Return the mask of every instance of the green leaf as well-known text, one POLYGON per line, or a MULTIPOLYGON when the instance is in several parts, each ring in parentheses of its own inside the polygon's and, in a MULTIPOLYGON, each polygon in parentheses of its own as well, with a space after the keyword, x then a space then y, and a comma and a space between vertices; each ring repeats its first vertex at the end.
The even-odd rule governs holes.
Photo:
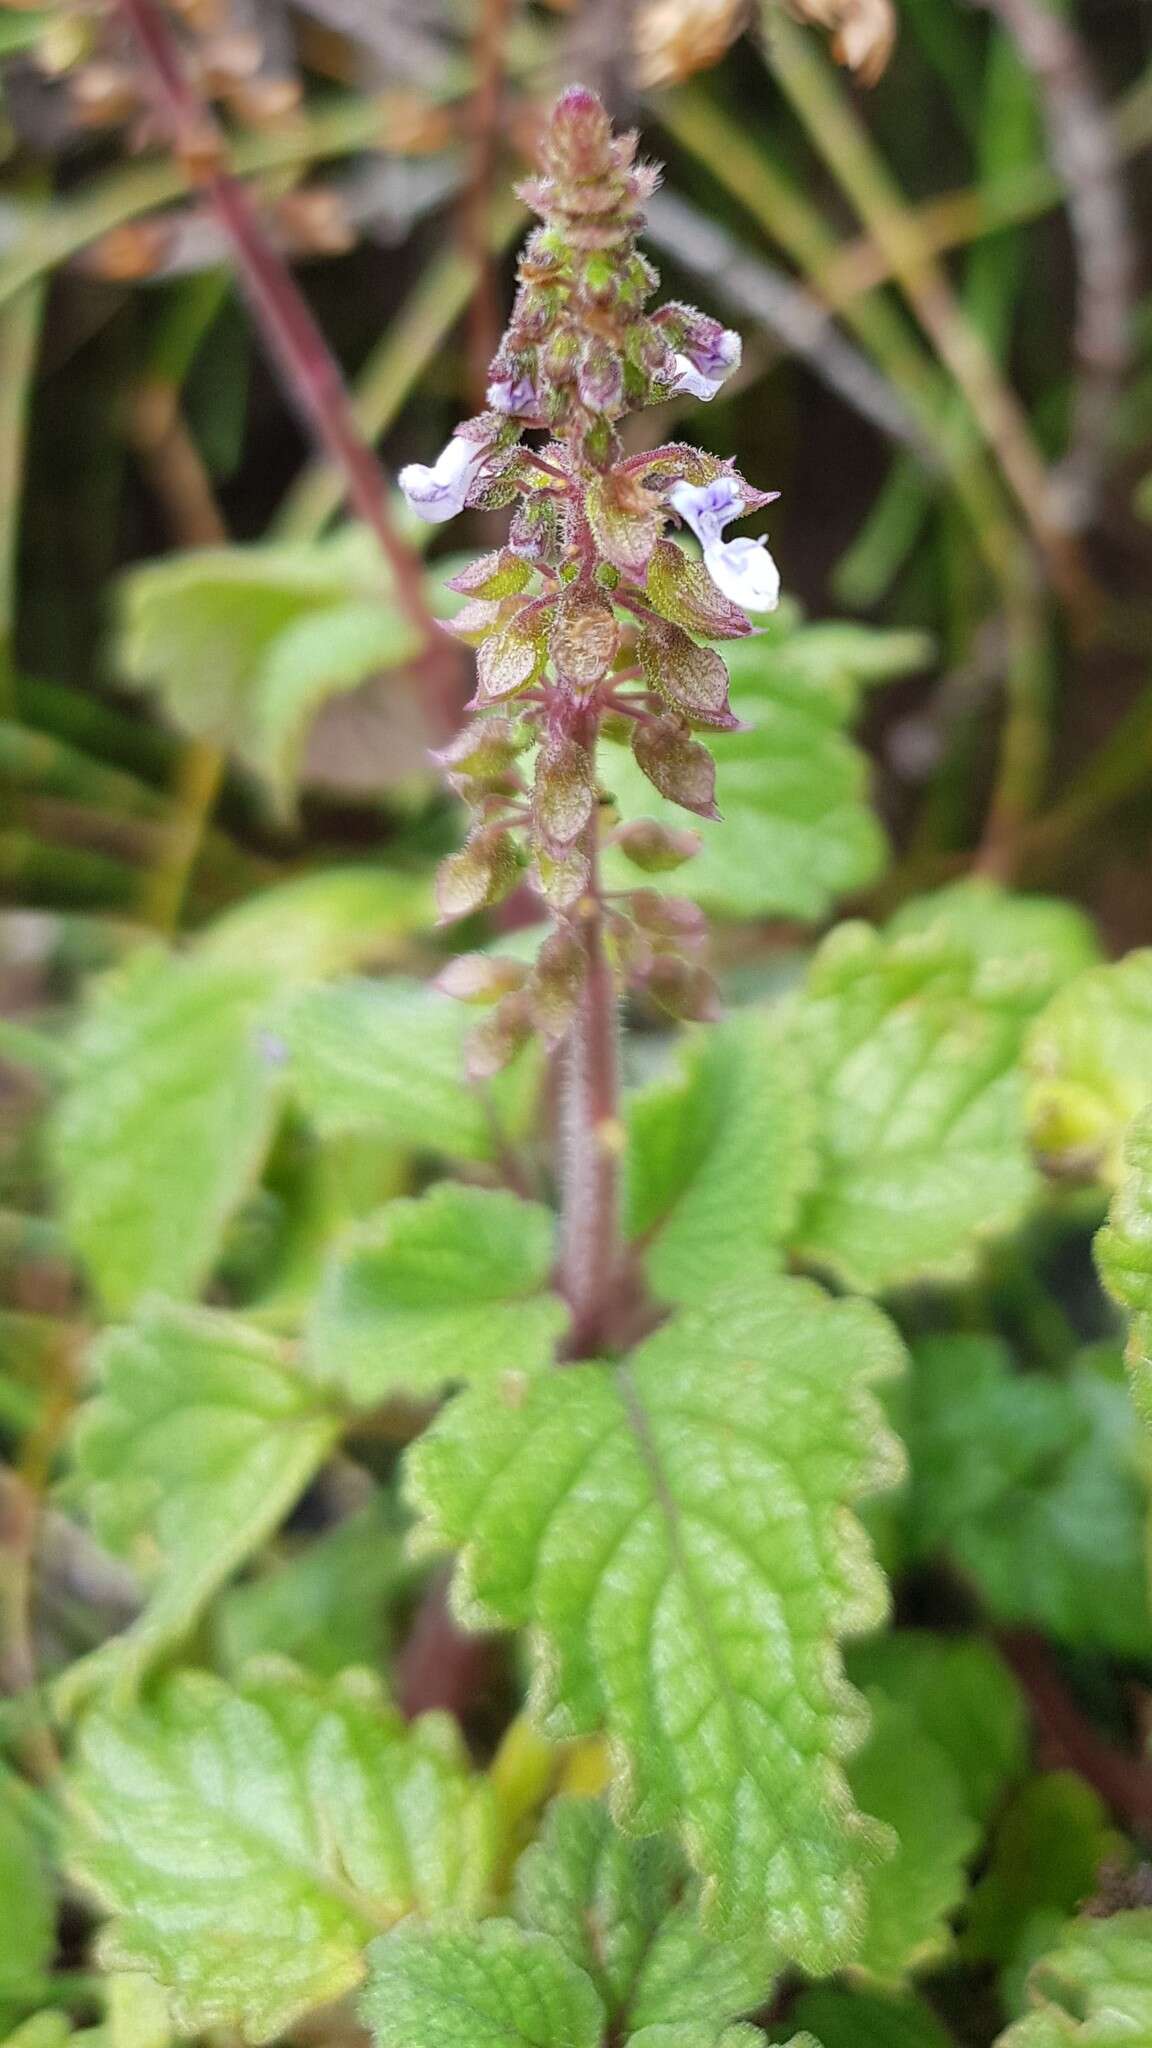
POLYGON ((94 1712, 85 1720, 70 1785, 75 1821, 70 1868, 115 1918, 100 1940, 106 1966, 149 1973, 166 1985, 177 2028, 192 2034, 223 2028, 260 2042, 281 2033, 305 2011, 342 1995, 361 1980, 368 1938, 408 1915, 473 1914, 482 1908, 491 1866, 493 1823, 488 1789, 469 1773, 454 1725, 435 1715, 406 1728, 364 1673, 327 1686, 271 1665, 234 1690, 203 1671, 179 1673, 145 1706, 94 1712))
POLYGON ((303 984, 365 965, 391 966, 404 957, 411 936, 430 927, 435 916, 431 879, 380 867, 328 867, 252 893, 197 935, 197 958, 238 967, 258 961, 262 970, 281 985, 303 984))
POLYGON ((359 1406, 371 1406, 397 1393, 427 1399, 454 1382, 498 1379, 501 1375, 530 1373, 550 1363, 569 1316, 564 1302, 548 1290, 555 1222, 552 1212, 507 1193, 444 1181, 417 1200, 395 1200, 336 1242, 306 1333, 307 1368, 317 1380, 337 1387, 359 1406))
POLYGON ((1022 1787, 1002 1815, 994 1833, 988 1863, 972 1889, 960 1945, 965 1961, 1008 1965, 1051 1938, 1055 1928, 1093 1894, 1102 1865, 1124 1848, 1097 1793, 1080 1777, 1067 1770, 1032 1778, 1022 1787))
POLYGON ((494 1149, 493 1129, 483 1096, 463 1079, 464 1041, 472 1024, 465 1006, 418 984, 396 978, 385 982, 349 981, 306 992, 283 1008, 276 1025, 289 1055, 288 1080, 305 1112, 324 1134, 376 1127, 394 1144, 468 1160, 489 1159, 494 1149))
POLYGON ((971 951, 931 934, 889 940, 855 922, 838 928, 818 951, 804 987, 787 1004, 791 1056, 798 1082, 806 1071, 817 1101, 818 1174, 795 1237, 794 1250, 851 1286, 872 1292, 923 1279, 959 1279, 971 1271, 981 1238, 1011 1229, 1038 1188, 1023 1136, 1023 1083, 1017 1059, 1029 1001, 971 951))
MULTIPOLYGON (((791 2009, 790 2023, 804 2027, 823 2048, 956 2048, 953 2039, 926 2005, 912 1997, 898 1999, 867 1991, 852 1991, 831 1986, 816 1986, 803 1990, 791 2009)), ((768 2038, 783 2041, 784 2033, 773 2031, 768 2038)))
POLYGON ((408 663, 421 649, 421 638, 413 623, 398 610, 378 600, 359 599, 298 617, 271 640, 252 682, 252 698, 244 720, 243 755, 257 771, 263 773, 283 802, 290 797, 307 732, 315 715, 331 697, 353 690, 372 675, 408 663))
POLYGON ((647 1274, 655 1294, 669 1302, 691 1301, 742 1275, 749 1262, 778 1251, 793 1228, 811 1170, 808 1102, 786 1074, 780 1033, 764 1012, 750 1011, 684 1041, 677 1074, 663 1078, 632 1099, 628 1114, 628 1233, 644 1245, 647 1274))
POLYGON ((874 1720, 869 1740, 849 1767, 849 1780, 860 1808, 891 1826, 897 1838, 896 1853, 873 1873, 869 1887, 867 1919, 863 1941, 853 1958, 855 1966, 882 1984, 896 1986, 908 1975, 938 1961, 951 1944, 950 1919, 964 1897, 967 1883, 966 1864, 978 1845, 980 1830, 969 1813, 960 1777, 945 1749, 924 1733, 910 1709, 878 1693, 870 1697, 874 1720))
POLYGON ((1086 1354, 1062 1381, 1014 1372, 1006 1349, 991 1338, 941 1337, 917 1346, 905 1434, 912 1466, 908 1513, 913 1549, 921 1557, 946 1551, 999 1621, 1035 1625, 1068 1643, 1134 1657, 1152 1653, 1152 1633, 1145 1556, 1147 1490, 1141 1470, 1142 1444, 1118 1373, 1107 1354, 1086 1354))
MULTIPOLYGON (((865 758, 842 732, 857 697, 856 681, 875 665, 890 677, 923 663, 926 643, 917 635, 870 635, 866 629, 804 628, 775 643, 769 636, 725 646, 724 657, 731 674, 733 710, 750 730, 708 735, 717 766, 716 794, 723 822, 701 824, 702 851, 676 878, 676 889, 722 915, 748 918, 776 914, 811 920, 821 918, 840 896, 862 887, 881 871, 886 853, 884 837, 868 801, 869 772, 865 758)), ((684 822, 676 803, 657 795, 628 751, 606 751, 601 770, 625 820, 646 815, 676 827, 684 822)), ((629 887, 628 863, 612 853, 605 864, 614 886, 629 887)))
POLYGON ((990 1644, 977 1637, 939 1635, 920 1629, 894 1631, 852 1648, 847 1661, 851 1680, 863 1688, 878 1688, 891 1700, 910 1711, 919 1729, 947 1754, 957 1774, 970 1813, 978 1822, 986 1821, 1009 1784, 1023 1776, 1027 1764, 1029 1733, 1026 1707, 1010 1670, 990 1644))
POLYGON ((1152 1113, 1145 1112, 1131 1127, 1124 1148, 1125 1171, 1111 1206, 1108 1223, 1098 1235, 1095 1244, 1096 1259, 1106 1287, 1132 1317, 1126 1354, 1135 1404, 1144 1424, 1152 1429, 1152 1113))
POLYGON ((401 1522, 388 1500, 381 1495, 333 1529, 305 1543, 295 1554, 270 1566, 262 1574, 228 1590, 213 1608, 213 1631, 220 1662, 234 1674, 255 1657, 278 1652, 322 1677, 333 1677, 350 1665, 380 1666, 390 1638, 390 1602, 407 1583, 411 1573, 403 1557, 401 1522))
POLYGON ((10 13, 0 19, 0 56, 7 56, 35 46, 39 40, 52 26, 57 17, 49 9, 32 9, 26 10, 22 8, 17 14, 10 13))
POLYGON ((197 1294, 212 1271, 227 1223, 260 1172, 273 1131, 280 1093, 276 1064, 259 1026, 270 988, 262 966, 209 961, 144 950, 98 985, 71 1043, 71 1075, 54 1112, 51 1141, 66 1227, 111 1314, 122 1314, 150 1290, 184 1298, 197 1294))
POLYGON ((1017 994, 1030 1006, 1044 1003, 1069 980, 1099 963, 1099 948, 1091 922, 1077 907, 1059 899, 1011 893, 980 877, 965 880, 907 902, 893 917, 886 928, 890 937, 929 936, 962 945, 979 963, 983 973, 982 987, 1017 994))
POLYGON ((52 1887, 42 1849, 17 1807, 9 1778, 0 1772, 0 1898, 5 1902, 0 1920, 0 2001, 19 2001, 34 1995, 51 1964, 56 1944, 56 1914, 52 1887))
POLYGON ((1135 2047, 1152 2038, 1152 1910, 1124 1912, 1109 1918, 1080 1921, 1069 1928, 1059 1946, 1035 1967, 1028 1986, 1036 2008, 999 2037, 998 2048, 1121 2048, 1125 2042, 1135 2047))
POLYGON ((332 693, 353 688, 376 670, 409 658, 416 646, 412 628, 399 615, 387 596, 387 571, 369 534, 355 527, 317 544, 239 546, 191 551, 135 568, 123 579, 119 658, 123 675, 155 693, 182 729, 230 749, 281 788, 291 773, 309 717, 332 693))
POLYGON ((464 1546, 457 1583, 458 1610, 472 1626, 532 1625, 539 1647, 535 1702, 550 1735, 606 1729, 623 1774, 616 1793, 624 1824, 642 1833, 677 1823, 723 1924, 760 1924, 765 1939, 815 1969, 847 1956, 862 1927, 867 1872, 886 1845, 886 1835, 854 1812, 840 1764, 864 1732, 863 1708, 839 1674, 835 1638, 872 1627, 884 1612, 884 1585, 847 1503, 893 1477, 896 1455, 868 1386, 899 1368, 900 1348, 888 1323, 864 1303, 834 1303, 803 1282, 775 1279, 722 1293, 659 1330, 621 1368, 581 1364, 510 1389, 502 1402, 466 1392, 447 1408, 408 1457, 410 1496, 425 1516, 424 1548, 464 1546))
POLYGON ((156 1302, 144 1308, 134 1324, 108 1332, 95 1349, 97 1392, 80 1410, 74 1440, 70 1491, 110 1550, 131 1560, 149 1587, 147 1605, 126 1633, 68 1669, 58 1686, 61 1703, 70 1706, 107 1676, 131 1688, 167 1646, 183 1637, 217 1589, 280 1523, 336 1441, 340 1422, 309 1383, 286 1368, 280 1346, 233 1317, 156 1302))
POLYGON ((600 2048, 602 2019, 601 2005, 589 1980, 547 1935, 528 1933, 510 1921, 491 1920, 472 1930, 425 1930, 409 1927, 374 1943, 370 1952, 370 1978, 360 2006, 379 2048, 600 2048))
POLYGON ((1032 1078, 1028 1107, 1032 1141, 1044 1165, 1054 1173, 1093 1175, 1113 1184, 1119 1179, 1126 1126, 1152 1099, 1152 949, 1144 949, 1114 964, 1092 968, 1070 982, 1035 1021, 1027 1041, 1026 1062, 1032 1078))
POLYGON ((525 1853, 518 1866, 515 1899, 517 1917, 526 1927, 550 1935, 591 1979, 603 2004, 612 2038, 623 2039, 641 2030, 683 2023, 709 2037, 733 2017, 766 2003, 774 1973, 773 1959, 757 1936, 716 1941, 702 1926, 697 1886, 687 1883, 684 1863, 665 1836, 632 1839, 619 1833, 604 1806, 593 1800, 567 1799, 550 1807, 541 1838, 525 1853))

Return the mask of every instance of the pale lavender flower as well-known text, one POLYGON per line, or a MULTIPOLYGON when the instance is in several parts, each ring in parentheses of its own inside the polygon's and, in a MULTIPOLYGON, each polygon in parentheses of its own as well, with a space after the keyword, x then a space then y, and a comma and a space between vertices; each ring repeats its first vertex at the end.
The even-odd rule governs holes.
POLYGON ((740 337, 735 331, 716 327, 714 332, 708 332, 689 342, 685 350, 674 355, 675 381, 672 388, 673 395, 690 395, 705 402, 710 401, 720 387, 738 366, 741 360, 742 346, 740 337))
POLYGON ((727 542, 722 539, 724 527, 746 510, 744 491, 736 478, 724 474, 705 486, 693 486, 682 480, 673 485, 668 495, 670 504, 695 534, 701 545, 705 567, 722 594, 748 611, 759 612, 774 610, 779 601, 780 574, 763 538, 756 540, 743 537, 727 542))
POLYGON ((442 523, 456 516, 464 509, 470 489, 488 453, 488 445, 457 434, 448 442, 434 465, 410 464, 400 471, 398 479, 399 486, 411 509, 427 523, 442 523))
POLYGON ((539 397, 532 378, 525 373, 517 374, 506 373, 494 378, 487 387, 486 402, 493 410, 506 415, 518 415, 535 416, 539 410, 539 397))

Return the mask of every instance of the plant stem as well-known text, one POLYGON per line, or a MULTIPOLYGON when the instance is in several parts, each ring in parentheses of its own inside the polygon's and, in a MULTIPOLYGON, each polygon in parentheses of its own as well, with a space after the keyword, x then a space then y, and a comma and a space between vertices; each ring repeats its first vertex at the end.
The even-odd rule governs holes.
POLYGON ((578 1011, 563 1046, 561 1273, 563 1290, 573 1316, 566 1347, 569 1357, 588 1356, 608 1340, 608 1320, 615 1303, 621 1264, 620 1217, 620 1164, 624 1135, 620 1112, 620 1073, 617 993, 604 942, 604 923, 598 871, 599 818, 594 814, 581 845, 590 866, 589 887, 579 909, 585 964, 578 1011))
POLYGON ((390 510, 388 481, 354 418, 341 371, 290 271, 268 239, 246 186, 224 168, 224 139, 191 82, 176 35, 157 0, 118 0, 120 11, 150 73, 157 98, 191 182, 202 191, 233 249, 241 282, 270 353, 310 429, 343 476, 347 501, 374 534, 393 573, 396 603, 423 640, 425 677, 436 700, 438 722, 449 732, 457 725, 459 653, 442 632, 424 596, 422 560, 395 529, 390 510))

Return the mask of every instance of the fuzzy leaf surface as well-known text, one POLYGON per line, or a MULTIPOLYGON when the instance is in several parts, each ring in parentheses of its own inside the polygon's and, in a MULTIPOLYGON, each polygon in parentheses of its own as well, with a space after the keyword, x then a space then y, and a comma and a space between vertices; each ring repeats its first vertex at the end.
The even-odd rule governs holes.
POLYGON ((98 986, 70 1046, 70 1075, 55 1112, 50 1140, 66 1226, 111 1314, 125 1313, 148 1291, 189 1298, 200 1290, 213 1267, 227 1223, 260 1171, 271 1137, 281 1091, 276 1066, 260 1028, 271 987, 263 968, 231 962, 211 962, 150 949, 137 954, 98 986))
POLYGON ((841 1765, 864 1731, 863 1706, 843 1680, 834 1654, 836 1638, 872 1627, 885 1611, 884 1585, 848 1503, 894 1476, 898 1460, 868 1387, 899 1368, 900 1347, 888 1323, 863 1303, 834 1303, 800 1281, 772 1279, 723 1292, 659 1330, 619 1369, 592 1362, 506 1388, 502 1402, 466 1393, 446 1409, 408 1458, 409 1495, 423 1517, 426 1548, 462 1547, 456 1600, 471 1626, 531 1625, 538 1647, 535 1703, 552 1734, 606 1730, 625 1771, 617 1795, 624 1823, 644 1833, 675 1822, 709 1887, 718 1918, 732 1927, 759 1921, 766 1941, 818 1969, 849 1953, 862 1927, 868 1870, 887 1845, 885 1833, 855 1813, 841 1765))
POLYGON ((1024 1139, 1020 1045, 1030 1002, 963 946, 930 935, 891 940, 858 923, 837 929, 818 951, 804 986, 787 1005, 792 1055, 816 1095, 818 1171, 793 1248, 855 1289, 875 1291, 925 1278, 958 1278, 970 1270, 981 1238, 1009 1229, 1025 1210, 1038 1185, 1024 1139))
POLYGON ((368 1406, 396 1392, 426 1398, 454 1382, 494 1378, 503 1372, 531 1372, 548 1364, 569 1316, 563 1301, 547 1289, 554 1252, 554 1217, 550 1211, 504 1192, 442 1182, 418 1200, 394 1201, 354 1230, 334 1249, 307 1332, 308 1369, 322 1382, 335 1384, 357 1404, 368 1406))
POLYGON ((930 936, 961 945, 980 963, 989 985, 1018 994, 1029 1006, 1043 1004, 1074 977, 1099 964, 1099 946, 1090 920, 1077 907, 1058 898, 1014 893, 978 876, 908 900, 885 927, 890 937, 930 936))
POLYGON ((745 1272, 749 1260, 779 1253, 795 1223, 812 1166, 808 1101, 785 1074, 781 1036, 764 1013, 749 1011, 687 1041, 676 1073, 645 1088, 629 1104, 628 1235, 643 1242, 648 1279, 659 1298, 674 1302, 701 1297, 745 1272))
POLYGON ((266 1666, 235 1691, 205 1672, 182 1672, 143 1707, 93 1712, 85 1721, 70 1783, 77 1813, 71 1857, 72 1870, 114 1917, 100 1944, 109 1968, 146 1971, 166 1985, 177 2027, 191 2034, 226 2027, 255 2042, 270 2039, 311 2008, 341 1995, 361 1981, 369 1938, 408 1915, 475 1914, 482 1906, 490 1868, 492 1819, 487 1788, 471 1776, 452 1723, 432 1715, 407 1728, 362 1673, 326 1687, 284 1667, 266 1666))
POLYGON ((754 1936, 716 1941, 701 1924, 699 1889, 668 1837, 631 1838, 619 1832, 603 1804, 583 1798, 556 1801, 549 1811, 541 1837, 519 1860, 514 1904, 520 1924, 551 1936, 594 1982, 614 2037, 623 2038, 640 2030, 677 2024, 718 2032, 729 2020, 766 2002, 774 1975, 773 1958, 754 1936))
POLYGON ((80 1411, 75 1431, 70 1491, 107 1547, 137 1567, 149 1589, 144 1611, 125 1633, 66 1672, 61 1694, 74 1701, 100 1676, 112 1674, 133 1685, 162 1650, 184 1635, 212 1596, 244 1559, 258 1549, 290 1509, 336 1440, 340 1422, 316 1389, 286 1368, 279 1346, 237 1319, 214 1312, 158 1303, 143 1308, 135 1323, 107 1332, 95 1350, 97 1390, 80 1411))
POLYGON ((1014 2024, 1000 2038, 997 2048, 1122 2048, 1122 2044, 1140 2044, 1152 2038, 1152 1911, 1138 1910, 1070 1925, 1060 1945, 1041 1960, 1030 1974, 1029 1991, 1036 2009, 1014 2024))
POLYGON ((218 917, 197 939, 198 958, 243 967, 255 960, 281 986, 304 983, 368 965, 391 965, 400 958, 412 934, 429 928, 434 918, 433 893, 429 879, 368 865, 324 868, 257 891, 218 917))
POLYGON ((379 2048, 489 2048, 600 2048, 603 2015, 600 2002, 589 1979, 547 1935, 528 1932, 510 1921, 491 1920, 472 1930, 404 1930, 373 1944, 370 1956, 370 1979, 360 2007, 379 2048))

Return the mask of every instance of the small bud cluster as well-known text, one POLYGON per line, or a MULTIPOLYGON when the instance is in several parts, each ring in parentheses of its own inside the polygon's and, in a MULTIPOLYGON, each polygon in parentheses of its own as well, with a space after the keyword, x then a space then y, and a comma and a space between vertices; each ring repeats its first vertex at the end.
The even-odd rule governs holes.
POLYGON ((464 1000, 493 1006, 473 1039, 473 1071, 491 1074, 534 1033, 563 1038, 579 1000, 584 958, 580 923, 595 915, 620 976, 681 1018, 711 1015, 713 996, 703 957, 706 933, 695 906, 645 888, 606 900, 598 885, 598 850, 607 840, 646 873, 671 870, 698 850, 698 835, 646 820, 618 822, 597 768, 598 738, 624 739, 655 790, 705 820, 716 817, 714 763, 698 732, 733 730, 726 664, 710 643, 751 633, 750 612, 775 608, 779 576, 762 540, 723 538, 727 525, 772 500, 745 482, 731 463, 677 442, 627 456, 617 428, 625 414, 681 394, 709 400, 740 362, 740 338, 691 306, 645 310, 659 279, 634 244, 658 174, 635 160, 636 136, 615 136, 596 96, 579 86, 562 94, 544 131, 539 172, 521 191, 542 219, 523 250, 513 314, 489 374, 488 411, 462 424, 434 464, 404 469, 399 482, 414 511, 437 524, 467 507, 513 507, 507 543, 452 580, 466 601, 450 628, 477 651, 473 721, 438 758, 451 786, 473 811, 465 847, 443 864, 437 888, 442 919, 455 919, 496 903, 525 876, 552 910, 556 927, 531 971, 473 955, 452 964, 442 984, 464 1000), (670 522, 687 526, 701 547, 698 559, 669 536, 670 522))

